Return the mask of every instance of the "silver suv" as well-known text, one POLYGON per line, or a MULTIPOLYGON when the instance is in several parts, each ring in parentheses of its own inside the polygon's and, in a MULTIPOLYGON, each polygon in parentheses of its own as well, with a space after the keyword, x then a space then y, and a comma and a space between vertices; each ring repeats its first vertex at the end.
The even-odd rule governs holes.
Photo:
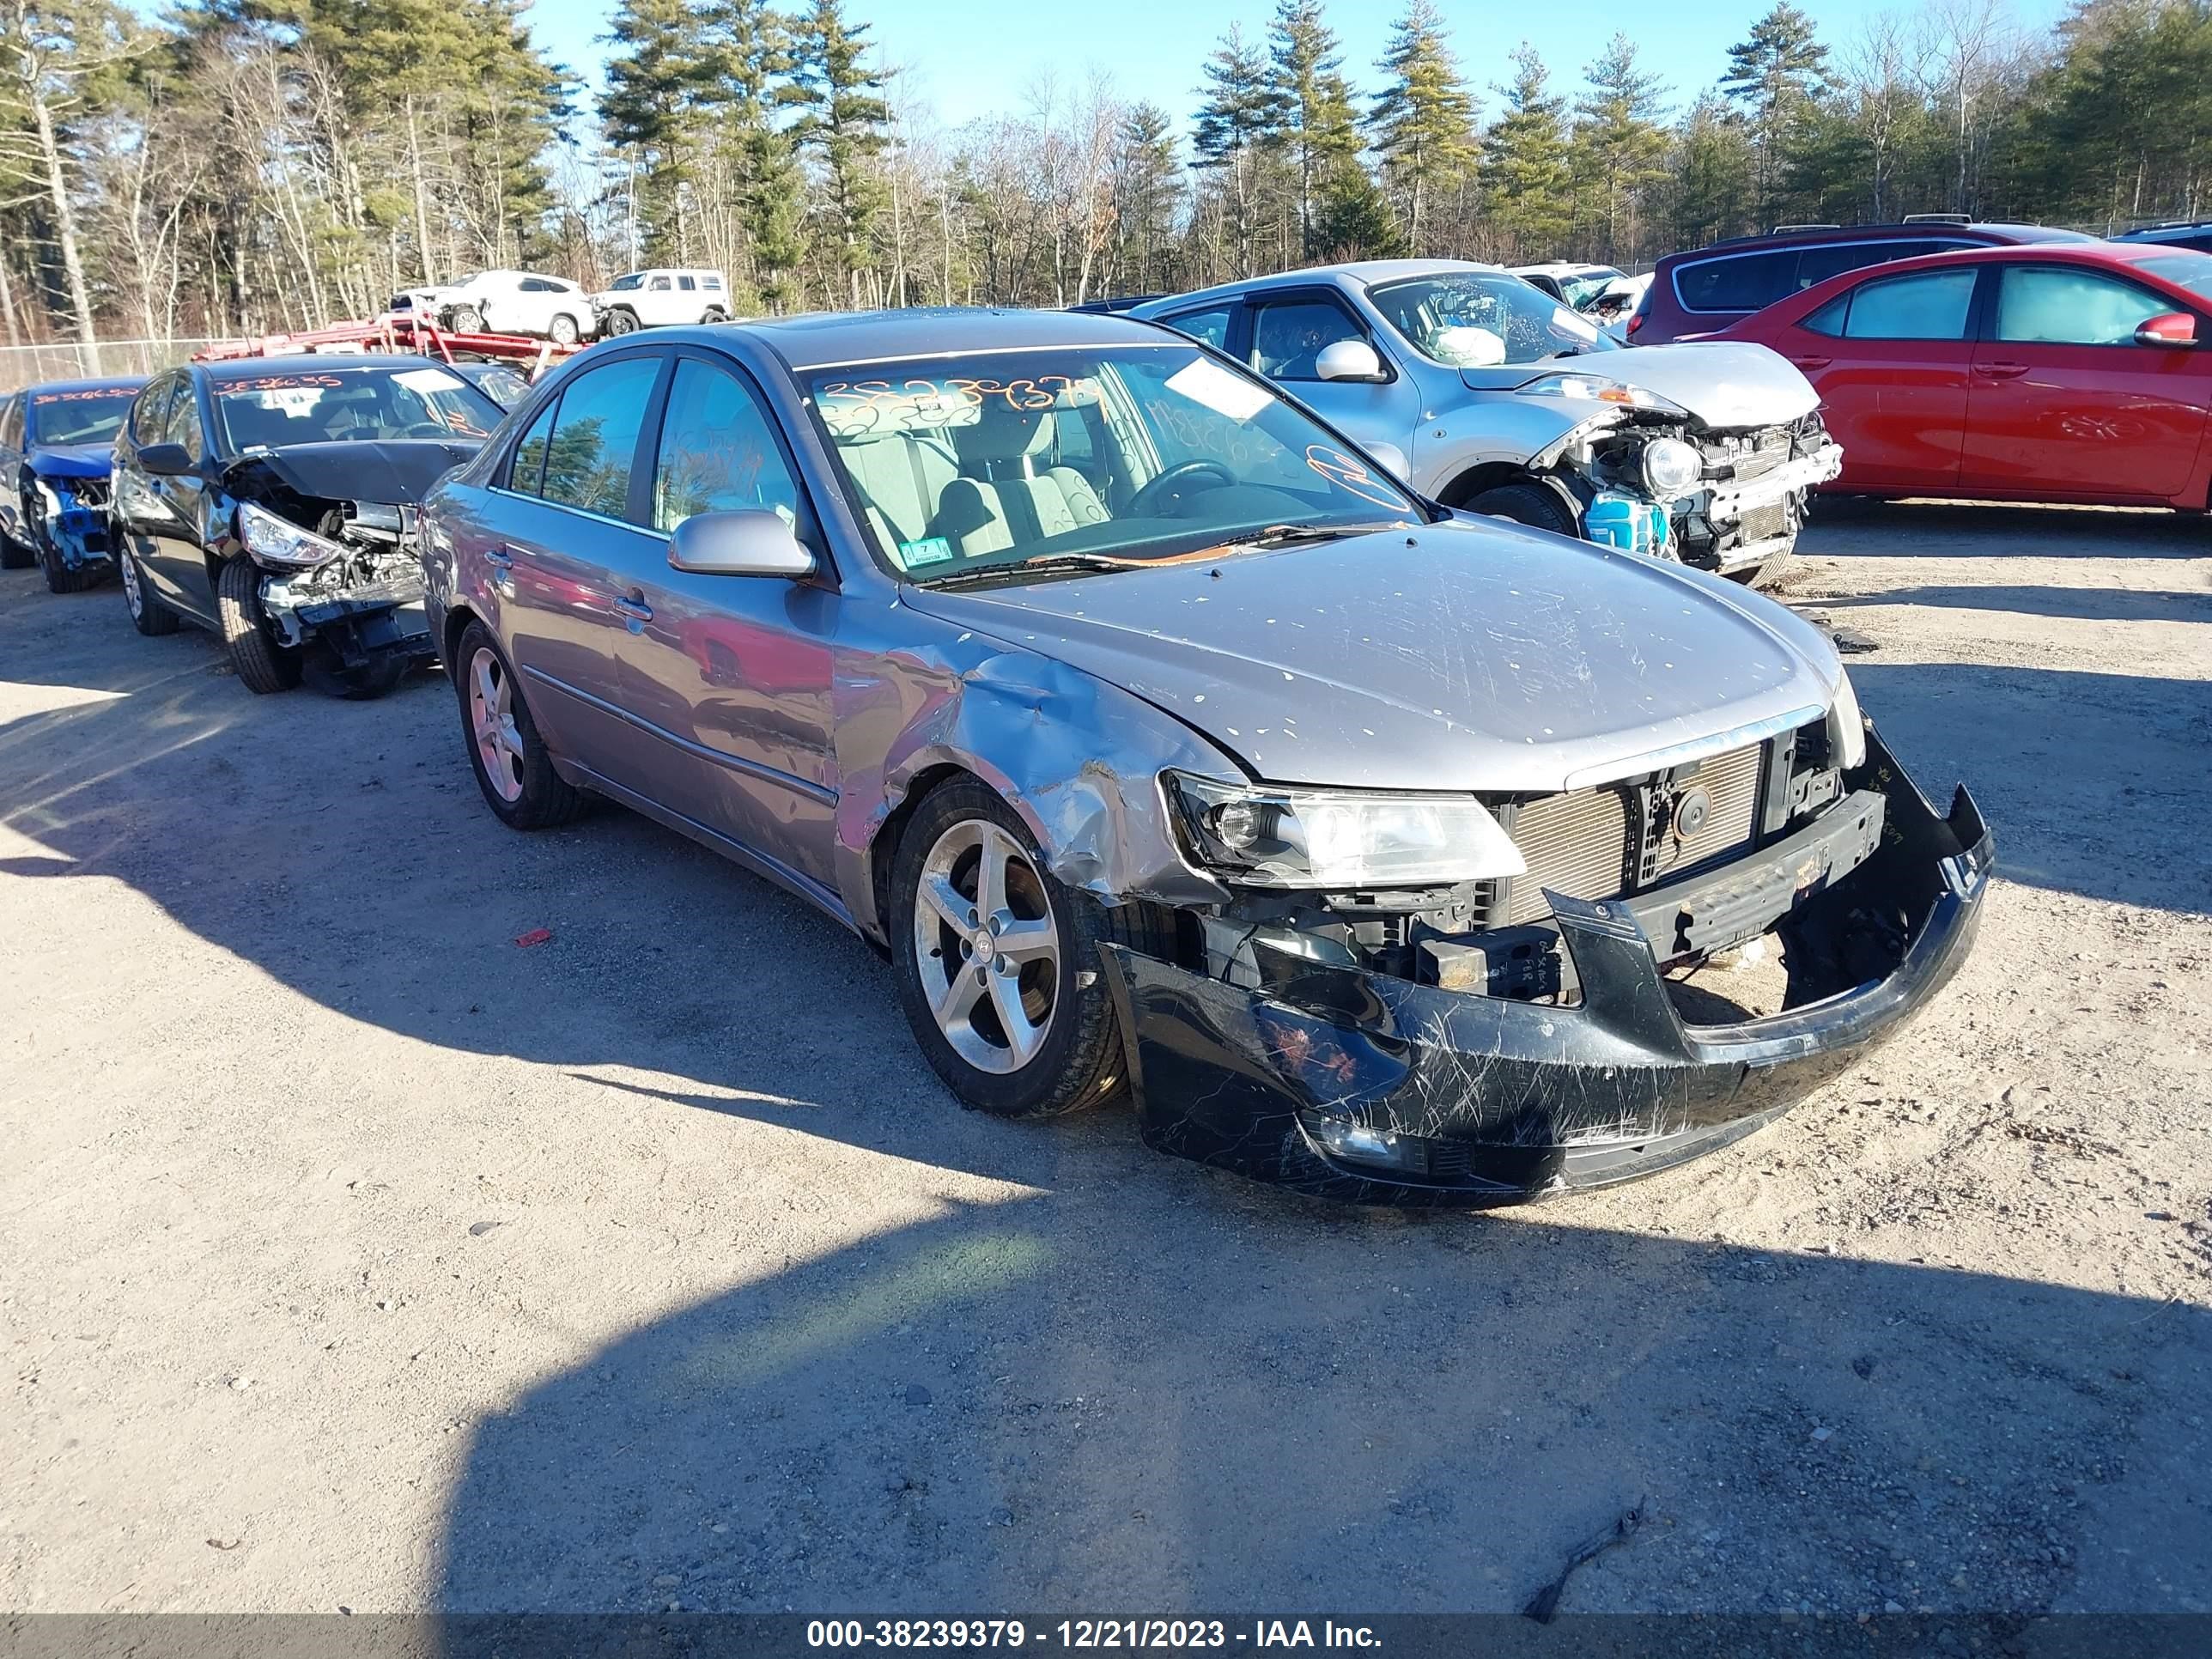
POLYGON ((563 364, 425 504, 422 532, 433 634, 453 672, 466 758, 491 812, 519 830, 568 821, 593 797, 643 812, 789 890, 882 950, 920 1047, 956 1097, 989 1113, 1026 1118, 1131 1096, 1152 1146, 1340 1198, 1474 1204, 1622 1179, 1714 1148, 1770 1121, 1919 1009, 1969 948, 1990 868, 1989 839, 1966 794, 1934 811, 1881 745, 1827 641, 1784 608, 1701 572, 1425 506, 1348 441, 1253 376, 1165 329, 1110 316, 888 311, 659 333, 598 346, 563 364), (1723 1005, 1705 975, 1714 954, 1772 933, 1787 969, 1763 1008, 1723 1005))
POLYGON ((1403 456, 1407 482, 1436 501, 1753 580, 1778 568, 1793 549, 1809 489, 1838 476, 1842 453, 1823 428, 1813 386, 1790 363, 1764 346, 1733 343, 1626 349, 1591 320, 1503 268, 1455 261, 1403 259, 1298 270, 1146 303, 1131 314, 1166 323, 1264 374, 1362 443, 1403 456))

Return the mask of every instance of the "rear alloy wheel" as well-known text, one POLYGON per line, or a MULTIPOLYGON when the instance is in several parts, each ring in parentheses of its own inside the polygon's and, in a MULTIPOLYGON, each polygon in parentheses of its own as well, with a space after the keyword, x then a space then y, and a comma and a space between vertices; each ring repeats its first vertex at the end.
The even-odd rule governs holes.
POLYGON ((473 770, 489 806, 505 823, 516 830, 532 830, 570 823, 587 808, 590 798, 559 777, 507 661, 483 623, 470 623, 454 653, 453 678, 473 770))
POLYGON ((578 325, 574 318, 563 313, 553 317, 550 327, 550 336, 554 342, 564 345, 574 345, 580 337, 578 325))
POLYGON ((179 627, 179 617, 153 592, 139 569, 135 555, 118 541, 115 555, 118 578, 127 608, 136 630, 144 636, 161 636, 173 634, 179 627))
POLYGON ((1535 482, 1521 482, 1501 486, 1482 492, 1468 504, 1469 511, 1498 517, 1571 538, 1578 537, 1580 532, 1572 514, 1555 490, 1535 482))
POLYGON ((301 652, 276 641, 265 619, 259 596, 260 572, 249 558, 233 556, 221 567, 216 586, 221 630, 237 678, 252 692, 261 696, 289 690, 297 685, 302 672, 301 652))
POLYGON ((902 1003, 925 1054, 952 1091, 969 1105, 1006 1117, 1043 1117, 1094 1103, 1110 1096, 1122 1081, 1121 1047, 1114 1009, 1098 965, 1099 905, 1045 872, 1025 827, 996 795, 979 783, 964 781, 942 787, 926 800, 902 837, 894 872, 894 945, 902 1003))

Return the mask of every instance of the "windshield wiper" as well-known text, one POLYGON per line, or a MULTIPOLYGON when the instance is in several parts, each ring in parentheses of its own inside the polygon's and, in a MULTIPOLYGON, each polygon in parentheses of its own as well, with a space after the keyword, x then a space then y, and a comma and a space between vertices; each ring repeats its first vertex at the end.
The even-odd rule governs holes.
POLYGON ((1396 520, 1347 526, 1324 526, 1280 524, 1271 526, 1234 544, 1261 549, 1279 548, 1305 542, 1319 542, 1354 538, 1397 527, 1403 521, 1396 520))
POLYGON ((1016 563, 975 567, 933 578, 922 578, 923 585, 939 588, 964 586, 991 580, 1021 580, 1032 575, 1074 573, 1089 574, 1139 569, 1154 561, 1138 559, 1123 559, 1090 554, 1060 554, 1038 557, 1016 563))

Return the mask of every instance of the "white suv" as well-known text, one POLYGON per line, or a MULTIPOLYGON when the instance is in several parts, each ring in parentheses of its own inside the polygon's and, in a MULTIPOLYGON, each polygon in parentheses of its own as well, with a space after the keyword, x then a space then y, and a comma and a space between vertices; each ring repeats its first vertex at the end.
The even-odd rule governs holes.
POLYGON ((642 326, 659 326, 725 321, 730 318, 727 282, 721 271, 702 268, 652 268, 620 276, 609 289, 589 296, 600 314, 600 325, 609 337, 626 333, 642 326))
POLYGON ((488 331, 538 336, 570 345, 595 333, 598 320, 590 297, 574 283, 533 272, 495 269, 478 273, 448 287, 431 291, 432 306, 440 325, 461 332, 488 331))

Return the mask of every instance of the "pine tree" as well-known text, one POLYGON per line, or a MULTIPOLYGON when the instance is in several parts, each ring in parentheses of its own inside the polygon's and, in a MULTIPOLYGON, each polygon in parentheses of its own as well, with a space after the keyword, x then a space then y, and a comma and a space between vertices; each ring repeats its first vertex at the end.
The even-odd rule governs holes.
POLYGON ((1279 134, 1285 117, 1283 100, 1272 78, 1271 66, 1263 52, 1246 43, 1239 29, 1232 25, 1206 64, 1194 132, 1194 167, 1226 175, 1225 189, 1235 276, 1249 275, 1254 268, 1258 217, 1258 176, 1263 153, 1279 134))
POLYGON ((1357 191, 1345 167, 1358 170, 1362 144, 1336 35, 1324 22, 1321 0, 1280 0, 1269 32, 1269 48, 1283 139, 1297 173, 1298 243, 1302 254, 1311 258, 1321 246, 1338 245, 1335 238, 1316 234, 1316 194, 1326 188, 1340 222, 1357 191))
POLYGON ((1740 233, 1751 223, 1753 160, 1744 125, 1731 119, 1719 94, 1710 93, 1701 96, 1685 118, 1677 134, 1670 169, 1674 180, 1671 241, 1679 247, 1698 246, 1723 236, 1740 233))
POLYGON ((787 21, 769 9, 765 0, 710 0, 705 16, 710 76, 702 102, 723 148, 733 209, 744 231, 752 290, 772 310, 781 311, 796 297, 794 275, 805 257, 805 182, 793 131, 775 122, 775 111, 797 100, 796 90, 781 79, 792 73, 793 40, 787 21))
POLYGON ((701 130, 700 112, 714 73, 702 19, 690 0, 622 0, 603 39, 613 47, 605 65, 606 88, 600 100, 601 122, 608 143, 626 154, 634 177, 627 192, 633 228, 629 258, 690 263, 683 224, 684 193, 690 175, 690 148, 701 130))
POLYGON ((1579 119, 1573 134, 1575 172, 1586 181, 1604 233, 1599 257, 1616 263, 1634 258, 1635 215, 1643 192, 1664 178, 1668 138, 1662 124, 1664 91, 1659 78, 1639 67, 1635 45, 1626 33, 1616 33, 1601 56, 1584 70, 1589 92, 1576 106, 1579 119))
POLYGON ((1748 38, 1729 49, 1729 66, 1719 82, 1723 91, 1740 106, 1748 124, 1754 157, 1753 207, 1761 220, 1768 218, 1784 178, 1791 149, 1810 108, 1829 88, 1828 48, 1818 40, 1814 20, 1784 0, 1778 0, 1774 7, 1754 24, 1748 38))
POLYGON ((1156 105, 1140 102, 1125 112, 1117 129, 1113 193, 1119 238, 1114 277, 1130 292, 1157 292, 1171 287, 1177 198, 1176 147, 1170 117, 1156 105))
POLYGON ((1417 252, 1424 249, 1425 216, 1431 201, 1475 161, 1474 100, 1462 79, 1439 15, 1431 0, 1412 0, 1395 26, 1388 50, 1378 65, 1389 79, 1372 106, 1367 123, 1386 186, 1398 199, 1407 244, 1417 252))
POLYGON ((850 304, 861 304, 861 273, 874 264, 873 233, 889 196, 873 164, 889 143, 890 107, 879 95, 883 79, 865 64, 866 26, 846 22, 841 0, 817 0, 796 25, 791 79, 800 117, 794 131, 803 148, 812 151, 823 173, 826 230, 848 281, 850 304))
POLYGON ((1534 47, 1524 42, 1511 57, 1516 73, 1512 84, 1499 88, 1506 110, 1484 137, 1484 179, 1490 217, 1509 249, 1521 259, 1555 258, 1571 223, 1568 148, 1564 122, 1565 100, 1548 92, 1548 71, 1534 47))

